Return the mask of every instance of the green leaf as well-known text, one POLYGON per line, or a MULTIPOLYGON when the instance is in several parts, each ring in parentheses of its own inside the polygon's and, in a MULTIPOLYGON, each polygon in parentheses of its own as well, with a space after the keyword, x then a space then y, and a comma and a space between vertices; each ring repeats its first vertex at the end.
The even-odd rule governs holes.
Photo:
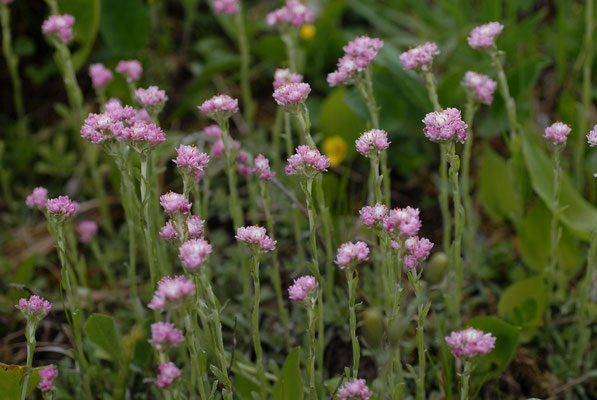
POLYGON ((90 341, 98 346, 114 360, 120 360, 121 352, 120 338, 114 319, 110 316, 99 314, 92 314, 88 319, 84 327, 85 332, 90 341))
MULTIPOLYGON (((0 392, 2 395, 2 399, 7 400, 17 400, 21 399, 21 394, 23 382, 23 378, 27 367, 16 365, 11 365, 0 363, 0 392)), ((33 368, 28 382, 27 395, 29 395, 41 381, 39 374, 39 370, 44 367, 33 368)))
POLYGON ((501 295, 498 305, 498 313, 501 318, 516 324, 524 328, 520 338, 521 342, 526 342, 532 338, 536 332, 537 328, 543 324, 542 316, 547 306, 547 296, 542 277, 535 277, 518 281, 507 288, 501 295))
POLYGON ((330 93, 321 106, 318 117, 318 128, 323 134, 325 138, 336 136, 340 136, 348 143, 347 150, 354 153, 354 146, 351 145, 358 137, 365 127, 364 123, 358 117, 354 112, 344 101, 347 92, 345 88, 337 88, 330 93))
POLYGON ((141 50, 147 47, 149 43, 151 30, 149 14, 147 7, 143 4, 142 0, 102 0, 101 5, 101 10, 100 31, 106 43, 111 50, 118 55, 132 55, 137 51, 141 50))
POLYGON ((516 210, 515 192, 507 162, 488 145, 486 145, 483 151, 478 182, 481 201, 483 208, 490 218, 496 221, 501 221, 511 216, 516 210))
POLYGON ((486 333, 490 333, 496 338, 495 347, 489 354, 479 358, 476 373, 481 374, 491 373, 489 379, 492 379, 506 369, 515 354, 518 342, 520 329, 498 318, 486 316, 481 316, 468 321, 467 325, 481 330, 486 333))
POLYGON ((302 377, 299 362, 300 347, 295 347, 289 354, 284 362, 282 370, 272 390, 272 400, 301 400, 304 398, 302 377))
POLYGON ((62 13, 73 15, 76 21, 74 28, 74 37, 83 45, 73 56, 73 63, 76 70, 79 70, 85 62, 95 42, 99 26, 100 18, 100 0, 58 0, 59 8, 62 13))

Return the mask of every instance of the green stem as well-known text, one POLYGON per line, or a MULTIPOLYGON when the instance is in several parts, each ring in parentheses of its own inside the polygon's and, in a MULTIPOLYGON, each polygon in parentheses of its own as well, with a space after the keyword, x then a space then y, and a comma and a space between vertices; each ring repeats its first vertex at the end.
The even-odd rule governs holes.
MULTIPOLYGON (((552 207, 553 211, 551 224, 550 227, 550 257, 548 266, 545 270, 546 291, 548 295, 549 303, 553 304, 555 300, 555 291, 553 286, 557 279, 558 258, 557 253, 560 239, 559 216, 560 213, 559 206, 561 175, 561 167, 560 162, 562 147, 561 145, 556 145, 553 154, 553 202, 552 207)), ((546 310, 549 314, 549 305, 546 310)))
POLYGON ((311 302, 312 302, 308 308, 308 322, 309 344, 309 359, 307 367, 309 379, 310 397, 311 400, 318 400, 317 390, 316 389, 315 368, 315 364, 317 347, 315 335, 315 326, 317 318, 315 310, 316 306, 316 300, 312 298, 311 302))
POLYGON ((425 356, 426 350, 424 342, 424 326, 425 320, 431 305, 430 301, 424 304, 424 299, 422 291, 422 287, 419 281, 419 275, 414 268, 408 271, 409 280, 413 288, 418 305, 418 315, 416 333, 416 339, 418 354, 418 376, 415 376, 416 382, 416 396, 417 400, 426 400, 425 391, 425 380, 426 358, 425 356))
POLYGON ((310 147, 315 147, 315 143, 313 139, 310 134, 311 124, 309 113, 308 109, 304 103, 302 103, 300 111, 296 115, 298 121, 301 128, 300 132, 301 134, 301 140, 302 144, 306 144, 310 147))
POLYGON ((336 269, 334 263, 333 236, 334 228, 331 215, 326 203, 325 194, 323 187, 323 176, 320 174, 315 177, 315 192, 319 211, 322 218, 322 225, 326 257, 325 275, 326 279, 324 287, 325 294, 328 299, 332 300, 333 298, 332 294, 334 286, 336 269))
POLYGON ((463 270, 461 252, 462 237, 465 217, 461 199, 460 190, 459 177, 460 161, 459 157, 456 153, 456 143, 453 141, 449 143, 449 152, 447 157, 450 165, 449 173, 453 191, 454 217, 454 237, 451 250, 451 262, 452 266, 451 270, 455 273, 455 291, 453 301, 452 316, 455 326, 459 325, 460 317, 460 309, 462 293, 463 279, 463 270))
POLYGON ((371 197, 375 199, 375 203, 381 203, 383 199, 382 198, 382 192, 381 188, 382 182, 380 178, 379 167, 380 162, 379 156, 375 155, 375 156, 370 157, 371 171, 372 171, 371 178, 373 182, 372 187, 373 185, 374 195, 372 192, 371 197))
POLYGON ((209 206, 210 182, 210 178, 208 174, 207 174, 202 178, 203 184, 202 188, 203 194, 201 198, 201 214, 200 214, 203 219, 207 221, 209 216, 208 214, 209 206))
POLYGON ((237 13, 238 41, 240 56, 241 68, 240 68, 242 96, 244 108, 244 115, 248 128, 250 134, 252 131, 256 107, 252 97, 249 77, 250 63, 251 62, 250 57, 249 40, 246 27, 245 17, 244 2, 239 0, 239 9, 237 13))
POLYGON ((275 121, 273 126, 271 130, 271 142, 272 144, 270 149, 269 158, 272 159, 273 163, 274 170, 279 171, 281 168, 281 162, 280 158, 281 150, 281 145, 282 127, 284 118, 283 115, 286 114, 281 107, 277 107, 276 110, 275 121))
MULTIPOLYGON (((392 250, 390 249, 389 271, 390 273, 388 279, 394 289, 391 295, 391 308, 389 312, 388 328, 390 332, 394 330, 393 326, 396 322, 400 311, 400 301, 404 292, 401 286, 401 280, 403 265, 404 242, 400 239, 396 253, 396 262, 392 263, 392 250)), ((392 350, 389 366, 389 386, 392 393, 392 399, 402 399, 405 386, 403 367, 402 368, 400 345, 399 340, 396 340, 392 350), (393 371, 395 367, 396 373, 396 383, 394 379, 393 371)))
POLYGON ((291 72, 296 73, 300 73, 299 69, 298 60, 300 55, 299 54, 300 51, 298 45, 298 31, 295 29, 291 29, 282 34, 281 37, 286 46, 286 50, 288 66, 291 72))
MULTIPOLYGON (((283 111, 284 115, 284 135, 286 146, 286 151, 288 159, 294 152, 294 147, 292 135, 291 120, 291 113, 283 111)), ((277 108, 280 109, 282 108, 277 108)))
POLYGON ((464 367, 463 372, 461 378, 461 389, 460 400, 468 400, 469 384, 471 374, 473 367, 473 362, 470 360, 464 360, 464 367))
POLYGON ((500 91, 504 100, 506 105, 507 115, 510 127, 510 139, 511 143, 515 142, 515 137, 517 136, 518 124, 515 100, 511 97, 506 75, 502 64, 499 58, 499 52, 496 47, 489 51, 495 69, 497 70, 500 91))
POLYGON ((260 338, 259 319, 260 293, 260 277, 259 273, 260 255, 261 254, 257 253, 252 257, 250 270, 254 285, 254 303, 251 317, 252 339, 254 347, 257 368, 259 377, 261 398, 266 399, 266 382, 265 371, 263 363, 262 347, 260 338))
POLYGON ((113 270, 111 269, 105 256, 101 250, 98 243, 96 238, 92 238, 89 244, 92 252, 102 271, 108 281, 109 285, 111 289, 116 290, 117 286, 113 270))
POLYGON ((477 225, 476 215, 474 215, 473 204, 471 195, 470 172, 470 163, 473 141, 473 127, 474 114, 477 107, 477 103, 473 95, 469 93, 467 96, 467 102, 465 108, 465 121, 468 126, 468 135, 464 147, 462 161, 462 167, 461 182, 463 201, 465 212, 465 234, 464 239, 468 261, 468 265, 474 268, 477 264, 477 249, 475 245, 475 237, 477 225))
POLYGON ((190 398, 196 398, 196 389, 198 384, 201 399, 208 399, 207 394, 209 391, 209 384, 207 381, 207 371, 203 370, 200 358, 199 340, 196 327, 197 323, 196 319, 188 309, 184 314, 184 319, 185 327, 189 336, 187 340, 187 346, 189 351, 189 355, 191 363, 191 385, 189 385, 190 391, 190 398))
POLYGON ((148 186, 152 178, 149 172, 149 154, 145 152, 141 152, 141 168, 140 189, 142 210, 143 228, 145 244, 150 272, 150 280, 152 290, 156 283, 160 272, 158 265, 156 267, 155 244, 152 240, 150 210, 151 206, 150 201, 150 193, 148 186))
POLYGON ((32 368, 33 357, 36 345, 35 333, 37 329, 37 321, 32 321, 28 320, 25 333, 26 333, 27 345, 27 352, 26 367, 21 395, 21 400, 25 400, 27 396, 27 390, 32 368))
POLYGON ((358 378, 358 373, 360 357, 360 348, 358 338, 356 334, 356 324, 357 326, 356 317, 356 293, 358 282, 358 271, 353 267, 348 267, 346 272, 349 295, 349 316, 351 336, 353 359, 353 365, 352 378, 354 379, 358 378))

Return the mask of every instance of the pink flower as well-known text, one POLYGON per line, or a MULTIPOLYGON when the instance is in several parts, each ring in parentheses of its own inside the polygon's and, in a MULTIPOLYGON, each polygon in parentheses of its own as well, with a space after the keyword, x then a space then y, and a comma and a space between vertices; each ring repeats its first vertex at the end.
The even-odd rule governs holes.
POLYGON ((128 82, 133 82, 139 80, 142 74, 143 70, 142 66, 140 62, 136 60, 123 60, 118 63, 116 70, 117 72, 125 76, 128 82))
POLYGON ((165 212, 171 215, 181 214, 185 214, 189 212, 191 204, 187 200, 184 194, 180 194, 170 191, 160 197, 160 203, 163 208, 165 212))
POLYGON ((154 293, 152 300, 148 305, 148 308, 158 311, 164 310, 167 306, 176 308, 182 302, 189 299, 191 295, 195 292, 195 285, 189 280, 183 276, 177 276, 173 278, 165 275, 158 283, 158 287, 154 293))
POLYGON ((276 241, 272 240, 266 233, 266 229, 263 227, 255 226, 242 227, 238 228, 235 238, 241 242, 249 246, 250 249, 254 252, 269 252, 274 250, 275 248, 276 241))
POLYGON ((470 327, 462 331, 452 332, 450 336, 445 337, 446 342, 451 349, 454 356, 460 358, 471 358, 488 354, 494 348, 496 339, 489 333, 484 333, 483 331, 470 327))
POLYGON ((288 288, 289 297, 291 301, 298 302, 303 302, 307 298, 313 298, 315 291, 319 285, 315 277, 307 275, 309 276, 303 276, 295 280, 293 285, 288 288))
POLYGON ((54 381, 58 375, 58 371, 53 365, 49 365, 39 370, 39 375, 41 379, 40 383, 37 387, 43 392, 48 392, 52 391, 56 389, 53 384, 54 381))
POLYGON ((90 65, 89 70, 89 75, 92 81, 92 86, 95 88, 101 88, 110 82, 113 78, 112 72, 108 69, 101 63, 98 63, 90 65))
POLYGON ((289 83, 276 89, 273 94, 273 96, 278 105, 286 108, 291 111, 296 111, 296 107, 305 101, 311 91, 310 84, 301 82, 299 83, 289 83))
POLYGON ((338 85, 354 83, 360 78, 360 72, 364 71, 375 59, 379 50, 383 47, 383 41, 377 38, 372 38, 366 35, 356 38, 343 47, 345 55, 338 60, 337 66, 337 70, 327 75, 328 84, 333 87, 338 85))
POLYGON ((227 119, 232 115, 238 112, 238 100, 224 94, 219 94, 207 100, 201 105, 197 107, 201 112, 220 123, 227 119))
POLYGON ((212 4, 216 12, 225 14, 229 15, 233 15, 237 13, 238 9, 238 0, 215 0, 212 4))
POLYGON ((432 242, 425 238, 420 238, 417 236, 413 236, 404 241, 404 246, 408 254, 404 257, 404 264, 409 270, 415 268, 419 262, 423 261, 429 256, 430 252, 434 245, 432 242))
POLYGON ((149 342, 156 350, 161 351, 165 351, 169 348, 178 346, 184 340, 182 332, 175 327, 174 324, 163 322, 158 322, 151 325, 151 332, 152 336, 149 342))
POLYGON ((73 35, 72 26, 74 25, 75 19, 72 15, 67 14, 63 15, 52 15, 42 23, 42 33, 49 35, 53 35, 59 39, 64 43, 68 43, 72 39, 73 35))
POLYGON ((250 163, 250 158, 249 154, 243 151, 238 153, 237 158, 238 163, 237 166, 237 171, 239 175, 246 177, 250 176, 253 172, 253 169, 250 163))
POLYGON ((158 127, 154 124, 139 120, 135 120, 130 127, 126 127, 121 131, 122 138, 134 145, 138 144, 154 146, 165 141, 166 137, 165 133, 158 127))
POLYGON ((204 135, 210 138, 217 139, 221 139, 221 127, 217 124, 213 124, 204 128, 203 131, 204 135))
POLYGON ((427 71, 430 69, 434 56, 440 53, 436 43, 430 42, 426 42, 425 44, 412 48, 400 55, 400 62, 406 70, 410 70, 417 69, 415 70, 427 71))
POLYGON ((168 98, 164 90, 160 90, 157 86, 150 86, 146 89, 140 88, 135 91, 135 99, 146 108, 153 111, 158 112, 162 109, 164 105, 168 98))
POLYGON ((176 164, 178 168, 186 169, 192 172, 203 172, 205 167, 209 164, 209 156, 205 153, 200 152, 194 145, 180 145, 176 150, 178 155, 176 159, 171 160, 176 164))
POLYGON ((428 113, 422 122, 426 125, 423 131, 426 137, 433 142, 447 142, 453 140, 463 143, 467 139, 467 134, 466 130, 468 126, 461 118, 461 111, 455 108, 448 108, 444 110, 428 113))
POLYGON ((338 248, 335 261, 341 270, 347 267, 353 267, 362 262, 368 260, 369 250, 368 245, 364 242, 360 241, 355 243, 349 242, 344 243, 338 248))
POLYGON ((98 226, 96 222, 90 220, 86 220, 80 222, 77 228, 81 242, 89 242, 94 236, 98 230, 98 226))
POLYGON ((254 164, 255 170, 260 179, 265 180, 270 180, 274 175, 275 177, 275 172, 272 172, 269 164, 269 160, 260 153, 254 160, 254 164))
POLYGON ((309 178, 313 178, 316 174, 327 170, 330 164, 329 158, 322 154, 315 148, 311 148, 305 145, 297 146, 296 152, 288 160, 288 164, 285 169, 287 175, 300 175, 309 178))
POLYGON ((482 49, 491 47, 495 46, 495 37, 502 33, 503 25, 497 22, 491 22, 474 28, 470 33, 470 35, 467 39, 470 46, 474 49, 482 49))
POLYGON ((283 30, 294 27, 294 28, 298 28, 307 23, 312 23, 314 20, 314 15, 305 4, 297 0, 287 0, 286 4, 282 7, 270 13, 266 16, 266 21, 268 25, 283 30))
POLYGON ((176 365, 172 362, 168 362, 166 363, 161 363, 158 368, 159 372, 156 382, 157 386, 163 389, 167 387, 173 383, 177 379, 182 375, 182 371, 176 367, 176 365))
MULTIPOLYGON (((131 137, 130 128, 138 119, 139 112, 130 106, 123 107, 118 99, 110 99, 105 106, 105 111, 100 114, 90 113, 81 129, 81 136, 95 144, 101 143, 105 141, 114 140, 121 141, 131 137)), ((155 124, 151 129, 156 130, 155 124)), ((140 121, 142 125, 146 122, 140 121)), ((139 125, 137 129, 142 126, 139 125)))
POLYGON ((204 233, 204 229, 203 229, 205 221, 204 221, 198 216, 189 216, 186 220, 187 234, 191 237, 197 238, 202 237, 204 233))
POLYGON ((368 400, 372 395, 371 391, 367 388, 365 379, 352 379, 354 380, 345 382, 343 386, 338 390, 338 395, 340 399, 347 400, 368 400))
POLYGON ((595 125, 591 131, 586 135, 587 141, 590 147, 593 147, 597 146, 597 125, 595 125))
POLYGON ((36 187, 31 194, 27 196, 26 201, 26 205, 31 208, 35 207, 41 210, 45 208, 47 201, 47 196, 48 190, 43 187, 36 187))
POLYGON ((52 308, 52 304, 48 301, 41 297, 34 295, 29 298, 30 299, 21 298, 15 308, 20 310, 27 318, 31 317, 35 317, 38 321, 42 319, 50 312, 52 308))
POLYGON ((160 230, 159 235, 165 240, 171 240, 175 238, 178 238, 179 236, 176 230, 173 225, 175 222, 171 220, 170 220, 166 222, 166 223, 160 230))
POLYGON ((357 151, 361 154, 367 157, 375 156, 379 154, 384 150, 388 148, 390 143, 387 137, 387 133, 385 130, 377 129, 373 129, 360 134, 360 138, 355 141, 357 151))
POLYGON ((181 245, 179 249, 179 257, 185 268, 192 270, 197 269, 207 261, 208 255, 212 253, 212 247, 205 239, 190 239, 181 245))
POLYGON ((291 72, 288 68, 281 69, 279 68, 275 70, 273 85, 274 89, 277 89, 290 83, 300 83, 303 79, 303 75, 291 72))
MULTIPOLYGON (((215 157, 219 157, 225 153, 226 149, 225 145, 222 139, 220 139, 214 143, 211 149, 211 155, 215 157)), ((240 149, 240 144, 237 140, 232 140, 233 145, 234 144, 235 150, 237 153, 240 149)))
POLYGON ((557 122, 549 126, 545 130, 544 138, 552 141, 555 145, 562 144, 566 142, 567 138, 571 131, 571 127, 561 122, 557 122))
POLYGON ((390 210, 389 215, 383 219, 384 230, 389 233, 405 238, 416 235, 418 232, 422 224, 419 217, 419 210, 408 206, 405 208, 397 208, 390 210))
POLYGON ((478 99, 480 101, 485 104, 490 105, 493 100, 493 94, 497 87, 497 82, 491 79, 487 76, 483 74, 477 73, 472 71, 468 71, 465 73, 464 82, 465 86, 472 90, 474 94, 478 99))
POLYGON ((67 196, 59 196, 58 198, 48 199, 46 206, 49 213, 54 215, 61 216, 69 217, 75 214, 79 209, 79 205, 77 202, 73 201, 67 196))
POLYGON ((377 203, 374 207, 368 206, 363 207, 359 212, 361 219, 362 223, 369 228, 375 227, 376 228, 381 228, 385 218, 388 214, 388 208, 385 204, 377 203))

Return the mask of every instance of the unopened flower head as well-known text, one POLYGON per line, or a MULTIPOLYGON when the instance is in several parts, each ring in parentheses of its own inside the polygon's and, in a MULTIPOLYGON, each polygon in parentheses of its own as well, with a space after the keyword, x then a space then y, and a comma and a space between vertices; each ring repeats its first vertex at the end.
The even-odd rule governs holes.
POLYGON ((39 322, 42 319, 50 312, 52 308, 52 304, 48 301, 41 297, 34 295, 29 298, 30 299, 21 298, 15 308, 21 311, 28 321, 31 320, 35 323, 39 322))
POLYGON ((158 283, 158 287, 154 293, 152 300, 148 305, 148 308, 158 311, 161 311, 167 308, 171 309, 176 308, 186 301, 191 299, 191 295, 195 292, 195 285, 189 280, 183 276, 177 276, 173 278, 166 276, 161 279, 158 283))
POLYGON ((388 148, 390 143, 388 140, 387 133, 385 130, 377 129, 373 129, 360 134, 362 135, 355 141, 356 148, 359 153, 367 157, 375 157, 383 151, 388 148))
POLYGON ((305 303, 305 305, 308 305, 305 300, 313 299, 315 292, 319 285, 315 277, 308 275, 294 280, 294 284, 289 287, 288 290, 289 299, 294 302, 305 303))
POLYGON ((190 239, 181 245, 179 249, 179 257, 186 269, 195 270, 199 268, 207 261, 208 255, 212 253, 212 246, 204 239, 190 239))
POLYGON ((156 380, 156 385, 161 388, 165 388, 169 386, 177 379, 181 376, 182 372, 173 362, 168 362, 166 363, 161 363, 158 368, 159 374, 156 380))
POLYGON ((288 160, 288 164, 285 169, 287 175, 298 175, 310 179, 319 173, 326 171, 330 164, 329 158, 322 154, 315 148, 311 148, 305 145, 297 146, 296 152, 288 160))
POLYGON ((204 168, 209 164, 209 156, 205 153, 200 152, 194 145, 181 145, 176 149, 178 156, 173 161, 177 166, 179 168, 187 172, 195 174, 195 176, 200 176, 204 175, 204 168))
POLYGON ((48 212, 52 215, 60 217, 69 217, 75 214, 79 209, 79 205, 77 202, 73 201, 67 196, 60 196, 57 198, 47 200, 46 208, 48 212))
POLYGON ((423 261, 429 256, 430 252, 434 245, 431 241, 425 238, 420 238, 417 236, 413 236, 405 240, 404 244, 407 254, 404 259, 404 264, 409 270, 415 268, 418 264, 418 263, 423 261))
POLYGON ((469 36, 467 39, 470 46, 474 49, 484 49, 496 46, 495 45, 495 37, 502 33, 503 25, 497 22, 490 22, 475 28, 471 31, 469 36))
POLYGON ((53 365, 49 365, 39 370, 39 374, 41 381, 37 387, 43 392, 50 392, 56 389, 54 385, 54 381, 58 375, 58 369, 53 365))
POLYGON ((149 343, 158 351, 167 351, 171 347, 177 347, 184 339, 182 332, 171 323, 161 322, 151 324, 151 339, 149 339, 149 343))
POLYGON ((208 126, 203 129, 203 133, 206 137, 214 139, 221 139, 221 127, 217 124, 213 124, 208 126))
POLYGON ((225 94, 218 94, 203 102, 198 108, 202 113, 213 119, 220 124, 221 124, 228 119, 234 114, 238 112, 238 100, 231 97, 225 94))
POLYGON ((160 197, 160 203, 163 208, 165 212, 172 216, 175 216, 181 214, 185 214, 189 212, 191 205, 188 201, 184 194, 181 194, 170 191, 160 197))
POLYGON ((550 141, 556 145, 562 144, 566 143, 567 138, 571 131, 571 126, 561 122, 555 122, 550 126, 545 129, 544 138, 550 141))
POLYGON ((383 41, 377 38, 372 38, 366 35, 363 35, 353 40, 343 47, 345 55, 338 60, 337 66, 337 70, 327 75, 328 84, 333 87, 339 85, 355 83, 360 77, 360 73, 369 67, 376 57, 378 52, 383 46, 383 41))
POLYGON ((143 70, 141 63, 137 60, 122 60, 117 64, 116 71, 121 74, 125 76, 126 80, 129 82, 134 82, 140 79, 142 74, 143 70))
POLYGON ((140 152, 148 150, 165 141, 166 139, 166 135, 161 128, 160 128, 155 124, 139 120, 135 120, 130 127, 125 127, 122 131, 122 138, 134 146, 136 150, 140 152))
POLYGON ((338 390, 338 395, 339 399, 346 400, 367 400, 371 397, 372 393, 368 388, 364 379, 352 379, 354 380, 345 382, 343 386, 338 390))
POLYGON ((363 207, 359 212, 361 219, 362 223, 369 228, 374 228, 379 229, 383 227, 384 220, 388 215, 388 208, 385 204, 377 203, 374 207, 368 206, 363 207))
POLYGON ((432 42, 426 42, 425 44, 417 46, 413 48, 409 48, 409 50, 404 52, 400 55, 400 61, 405 70, 417 70, 426 71, 430 70, 434 57, 440 53, 437 44, 432 42))
POLYGON ((310 84, 301 82, 299 83, 289 83, 276 89, 273 94, 273 96, 277 104, 283 107, 288 111, 293 112, 297 112, 300 110, 300 106, 304 103, 311 91, 310 84))
POLYGON ((97 89, 105 87, 113 78, 112 72, 101 63, 96 63, 89 66, 89 75, 92 81, 92 86, 97 89))
POLYGON ((394 237, 400 237, 404 239, 417 234, 422 224, 419 215, 419 209, 408 206, 404 208, 397 208, 390 210, 388 215, 383 219, 384 230, 389 233, 394 237))
POLYGON ((269 26, 275 27, 283 31, 293 28, 299 28, 304 24, 314 22, 314 15, 305 4, 297 0, 287 0, 286 4, 282 7, 270 13, 266 16, 266 21, 269 26))
POLYGON ((433 142, 443 143, 455 140, 463 144, 467 137, 467 131, 468 126, 461 118, 461 111, 455 108, 449 108, 442 110, 428 113, 422 122, 426 125, 423 131, 426 137, 433 142))
POLYGON ((146 89, 140 88, 135 91, 135 99, 146 109, 151 113, 155 115, 159 113, 163 108, 168 98, 164 90, 160 90, 157 86, 150 86, 146 89))
POLYGON ((238 0, 215 0, 212 4, 215 11, 219 13, 230 15, 235 15, 238 11, 238 0))
POLYGON ((595 125, 591 131, 586 135, 587 141, 590 147, 593 147, 597 146, 597 125, 595 125))
POLYGON ((452 332, 450 336, 445 337, 446 342, 451 349, 454 356, 460 358, 471 358, 488 354, 492 350, 495 345, 496 338, 491 335, 491 333, 484 333, 483 331, 470 327, 462 331, 452 332))
POLYGON ((344 243, 338 248, 335 261, 340 269, 351 268, 362 262, 367 261, 369 254, 370 250, 365 242, 360 241, 355 243, 349 242, 344 243))
POLYGON ((483 74, 477 73, 473 71, 466 71, 464 78, 464 85, 469 88, 478 100, 483 103, 489 105, 493 102, 493 94, 497 87, 497 82, 493 80, 487 76, 483 74))
POLYGON ((62 41, 64 43, 68 43, 72 39, 73 35, 72 26, 74 25, 75 19, 72 15, 66 14, 62 15, 52 15, 42 23, 42 32, 47 35, 51 35, 62 41))
POLYGON ((274 250, 276 242, 267 235, 265 227, 255 226, 242 227, 238 228, 235 238, 241 242, 249 246, 253 253, 260 252, 269 252, 274 250))
POLYGON ((91 220, 84 220, 79 223, 77 227, 77 232, 78 230, 80 240, 83 242, 87 242, 91 241, 93 237, 94 237, 98 230, 98 226, 96 222, 91 220))
POLYGON ((256 172, 260 179, 265 180, 269 180, 275 176, 275 172, 272 171, 269 164, 269 160, 260 153, 254 160, 254 167, 256 172))
POLYGON ((36 208, 40 210, 45 209, 47 201, 47 196, 48 192, 46 188, 42 187, 36 187, 31 194, 27 196, 26 201, 26 205, 31 208, 36 208))
POLYGON ((274 89, 277 89, 290 83, 300 83, 303 79, 303 75, 291 72, 288 68, 279 68, 275 70, 273 85, 274 89))

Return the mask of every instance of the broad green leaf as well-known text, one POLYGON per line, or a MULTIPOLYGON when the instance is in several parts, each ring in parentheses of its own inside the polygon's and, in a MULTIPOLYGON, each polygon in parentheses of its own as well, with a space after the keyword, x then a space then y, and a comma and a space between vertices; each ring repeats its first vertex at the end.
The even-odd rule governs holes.
POLYGON ((507 162, 487 145, 483 150, 479 176, 479 189, 482 206, 490 218, 497 221, 501 221, 510 217, 516 209, 515 193, 513 184, 507 162))
POLYGON ((364 123, 360 120, 354 112, 344 101, 344 99, 347 93, 345 88, 337 88, 330 93, 321 106, 318 118, 318 128, 323 134, 325 138, 336 136, 342 137, 347 143, 349 152, 354 152, 354 148, 353 144, 365 127, 364 123))
POLYGON ((90 341, 98 346, 114 360, 120 360, 121 352, 120 338, 114 319, 110 316, 99 314, 92 314, 88 319, 84 327, 85 332, 90 341))
POLYGON ((272 400, 301 400, 304 398, 302 377, 299 362, 300 347, 295 347, 288 355, 285 361, 281 372, 272 390, 272 400))
MULTIPOLYGON (((560 201, 560 207, 567 207, 560 215, 562 223, 566 225, 573 234, 584 240, 589 240, 591 233, 597 229, 597 210, 581 196, 568 177, 566 173, 563 173, 562 178, 560 201)), ((534 190, 552 212, 554 212, 553 191, 553 167, 550 159, 536 142, 528 135, 532 134, 528 132, 522 135, 522 140, 524 156, 531 180, 531 183, 534 190)))
POLYGON ((467 324, 486 333, 490 333, 496 338, 495 347, 490 353, 478 359, 477 373, 484 374, 490 371, 491 377, 490 379, 498 375, 507 368, 515 353, 517 346, 519 337, 520 329, 498 318, 486 316, 482 316, 469 320, 467 324))
POLYGON ((498 315, 505 320, 523 327, 520 338, 521 342, 526 342, 533 337, 537 328, 543 324, 542 316, 547 306, 547 295, 542 277, 535 277, 518 281, 507 288, 501 295, 498 305, 498 315))
POLYGON ((134 53, 147 47, 149 43, 151 28, 148 9, 141 0, 102 0, 101 5, 101 10, 100 31, 108 47, 116 54, 125 56, 134 54, 134 53))
MULTIPOLYGON (((17 400, 21 399, 21 394, 23 382, 23 378, 27 367, 16 365, 11 365, 0 363, 0 388, 1 398, 5 400, 17 400)), ((32 370, 27 387, 27 396, 31 393, 40 382, 39 371, 42 367, 37 367, 32 370)))

